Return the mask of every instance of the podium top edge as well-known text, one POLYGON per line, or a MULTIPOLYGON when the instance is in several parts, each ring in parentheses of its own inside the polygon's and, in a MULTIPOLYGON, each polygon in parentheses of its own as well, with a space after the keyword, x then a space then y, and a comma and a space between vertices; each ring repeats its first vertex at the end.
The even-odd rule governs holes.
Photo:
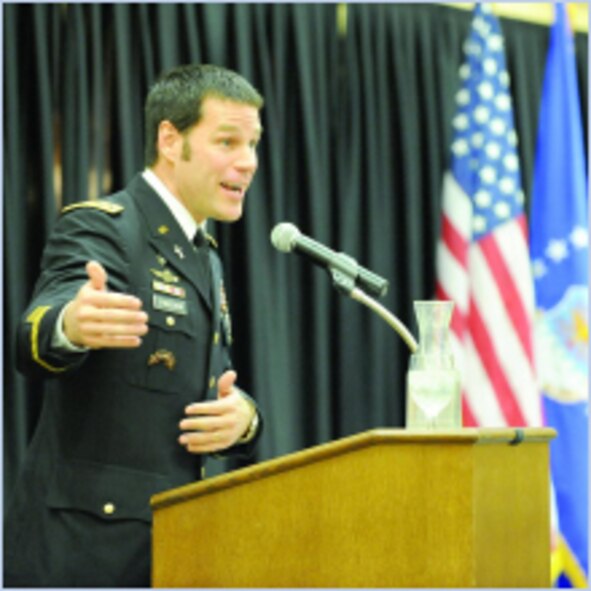
POLYGON ((202 481, 192 483, 154 495, 150 502, 152 509, 157 510, 183 501, 256 480, 345 453, 377 445, 438 444, 449 444, 470 446, 487 444, 516 446, 525 443, 548 442, 556 436, 556 432, 553 428, 539 427, 526 427, 522 428, 508 427, 506 428, 466 428, 438 431, 380 428, 367 431, 268 460, 202 481))

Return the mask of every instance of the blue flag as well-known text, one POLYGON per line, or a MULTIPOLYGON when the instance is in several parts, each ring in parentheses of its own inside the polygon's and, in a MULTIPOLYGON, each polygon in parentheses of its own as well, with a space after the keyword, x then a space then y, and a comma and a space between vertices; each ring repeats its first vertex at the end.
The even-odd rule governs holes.
POLYGON ((539 119, 530 222, 530 247, 538 313, 535 332, 537 369, 543 394, 545 422, 559 433, 550 448, 552 479, 555 496, 559 536, 556 551, 559 561, 557 585, 564 586, 587 587, 588 573, 588 362, 588 212, 586 170, 573 38, 569 25, 564 4, 556 4, 556 19, 551 31, 539 119))

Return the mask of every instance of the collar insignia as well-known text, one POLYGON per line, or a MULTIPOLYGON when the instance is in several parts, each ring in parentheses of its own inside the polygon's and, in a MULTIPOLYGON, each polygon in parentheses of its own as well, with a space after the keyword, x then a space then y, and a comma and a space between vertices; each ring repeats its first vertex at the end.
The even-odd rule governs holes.
POLYGON ((179 245, 175 245, 174 248, 175 253, 176 253, 179 258, 184 259, 185 257, 185 255, 183 249, 179 245))

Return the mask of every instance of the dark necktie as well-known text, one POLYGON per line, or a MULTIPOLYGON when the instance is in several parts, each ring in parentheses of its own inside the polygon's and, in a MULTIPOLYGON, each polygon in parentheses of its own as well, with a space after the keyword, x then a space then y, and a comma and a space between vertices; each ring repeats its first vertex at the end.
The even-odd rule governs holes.
POLYGON ((197 249, 198 250, 204 247, 208 247, 208 241, 206 237, 205 232, 200 228, 199 227, 197 231, 195 234, 193 239, 193 243, 197 249))
POLYGON ((203 230, 199 228, 194 236, 193 241, 199 263, 199 273, 204 286, 208 292, 210 288, 211 277, 209 259, 209 243, 203 230))

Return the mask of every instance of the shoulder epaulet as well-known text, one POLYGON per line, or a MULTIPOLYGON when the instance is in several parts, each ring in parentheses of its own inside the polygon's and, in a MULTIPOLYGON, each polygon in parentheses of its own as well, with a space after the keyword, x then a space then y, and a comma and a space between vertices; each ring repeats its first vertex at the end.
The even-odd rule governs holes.
POLYGON ((77 209, 84 208, 91 208, 100 210, 111 215, 118 215, 124 210, 124 206, 105 200, 89 200, 87 201, 79 202, 71 204, 62 208, 61 213, 64 214, 77 209))
POLYGON ((213 248, 217 249, 218 247, 218 242, 210 234, 206 233, 205 232, 205 236, 208 241, 213 248))

